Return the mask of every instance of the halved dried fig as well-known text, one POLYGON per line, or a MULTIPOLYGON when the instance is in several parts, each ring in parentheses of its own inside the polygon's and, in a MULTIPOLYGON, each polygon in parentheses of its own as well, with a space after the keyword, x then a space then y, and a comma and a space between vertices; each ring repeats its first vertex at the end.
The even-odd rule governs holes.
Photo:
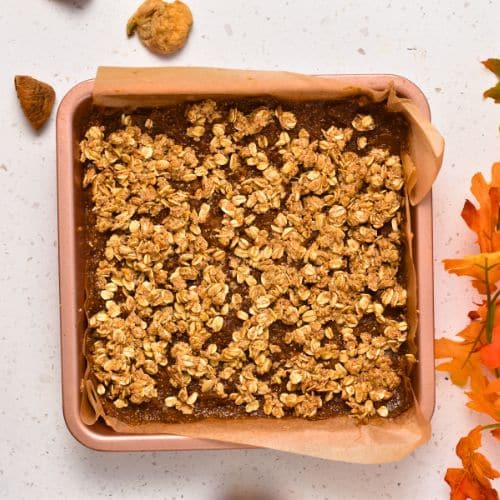
POLYGON ((22 108, 25 115, 34 129, 38 130, 43 126, 48 119, 51 113, 55 99, 55 91, 51 86, 45 83, 28 76, 17 75, 15 78, 15 88, 22 108))
POLYGON ((185 44, 193 22, 193 18, 189 7, 181 1, 177 0, 171 3, 164 2, 163 0, 146 0, 138 9, 128 22, 127 27, 127 32, 128 36, 132 36, 136 30, 143 44, 152 51, 162 54, 171 54, 181 49, 185 44))

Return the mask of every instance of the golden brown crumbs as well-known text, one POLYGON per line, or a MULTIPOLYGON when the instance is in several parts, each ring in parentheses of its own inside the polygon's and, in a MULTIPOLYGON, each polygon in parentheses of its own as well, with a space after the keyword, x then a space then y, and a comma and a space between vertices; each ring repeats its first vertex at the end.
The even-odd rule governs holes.
POLYGON ((357 418, 390 415, 386 403, 402 381, 392 359, 407 339, 408 327, 405 317, 407 293, 400 271, 403 239, 403 172, 400 157, 382 148, 367 147, 366 136, 357 137, 355 151, 346 148, 355 131, 370 131, 378 126, 372 115, 356 115, 350 127, 329 126, 316 138, 298 124, 294 114, 282 108, 259 107, 246 114, 234 107, 223 113, 214 101, 209 100, 187 106, 185 141, 177 142, 165 134, 150 136, 151 118, 141 130, 127 114, 122 117, 122 128, 107 135, 103 126, 90 126, 81 145, 81 161, 87 164, 82 185, 90 190, 96 230, 107 238, 104 251, 94 277, 104 307, 88 319, 92 337, 91 364, 98 394, 113 401, 116 409, 146 403, 159 397, 157 375, 167 373, 168 389, 162 400, 164 405, 189 416, 206 396, 244 407, 246 412, 281 418, 287 414, 310 419, 333 398, 340 398, 357 418), (265 132, 270 123, 280 128, 275 138, 265 132), (209 145, 206 154, 196 150, 201 140, 209 145), (277 339, 275 325, 283 334, 277 339))

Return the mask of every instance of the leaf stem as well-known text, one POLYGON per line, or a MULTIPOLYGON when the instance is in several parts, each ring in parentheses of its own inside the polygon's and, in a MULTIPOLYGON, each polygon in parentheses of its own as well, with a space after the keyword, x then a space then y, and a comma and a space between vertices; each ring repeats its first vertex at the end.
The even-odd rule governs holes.
POLYGON ((471 356, 475 351, 476 347, 485 328, 484 323, 483 326, 474 340, 473 344, 466 357, 462 366, 463 369, 471 357, 471 356))
POLYGON ((482 430, 488 430, 493 429, 500 428, 500 423, 493 423, 495 424, 490 424, 482 426, 482 430))
POLYGON ((494 325, 494 321, 496 305, 496 301, 492 300, 490 285, 489 276, 489 271, 488 260, 486 256, 485 261, 485 279, 484 281, 486 289, 487 306, 486 327, 486 340, 489 345, 492 341, 493 329, 494 325))

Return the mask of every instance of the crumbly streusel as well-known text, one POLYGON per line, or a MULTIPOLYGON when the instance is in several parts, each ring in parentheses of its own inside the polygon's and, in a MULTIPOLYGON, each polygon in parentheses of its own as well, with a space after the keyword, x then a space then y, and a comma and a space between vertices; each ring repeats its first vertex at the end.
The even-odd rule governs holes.
POLYGON ((359 418, 391 415, 389 403, 407 380, 404 349, 408 331, 405 313, 407 296, 402 261, 404 241, 404 179, 400 156, 382 145, 372 146, 368 137, 377 130, 377 118, 360 108, 349 124, 330 123, 318 133, 299 121, 286 104, 273 103, 246 111, 209 100, 185 106, 185 131, 181 140, 165 131, 153 135, 154 119, 149 116, 139 127, 130 114, 122 114, 121 125, 111 132, 99 124, 89 127, 80 146, 85 169, 83 185, 90 192, 92 228, 104 243, 91 278, 101 306, 89 316, 87 355, 99 395, 118 410, 154 404, 156 413, 177 411, 179 416, 203 416, 204 400, 224 407, 226 416, 231 416, 231 407, 243 408, 248 415, 318 417, 335 402, 335 413, 346 411, 359 418))

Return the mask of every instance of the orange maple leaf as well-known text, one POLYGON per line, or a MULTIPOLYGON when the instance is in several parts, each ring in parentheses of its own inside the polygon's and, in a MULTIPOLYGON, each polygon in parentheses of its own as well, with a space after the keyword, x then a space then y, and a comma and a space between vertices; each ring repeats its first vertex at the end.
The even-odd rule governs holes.
POLYGON ((464 469, 452 468, 448 468, 445 476, 445 480, 449 485, 451 489, 450 500, 465 500, 469 499, 476 500, 498 500, 498 493, 492 488, 485 488, 471 478, 464 469))
MULTIPOLYGON (((490 58, 484 61, 481 61, 484 66, 492 72, 500 79, 500 59, 496 58, 490 58)), ((495 103, 500 103, 500 80, 495 86, 488 89, 482 94, 486 98, 492 98, 495 103)))
POLYGON ((496 378, 489 381, 485 377, 482 388, 466 393, 470 400, 467 404, 468 407, 476 411, 487 414, 496 421, 500 423, 500 379, 496 378))
MULTIPOLYGON (((471 390, 476 391, 481 391, 485 386, 485 379, 481 365, 481 361, 479 353, 477 352, 486 341, 482 321, 473 321, 457 335, 465 340, 457 341, 446 338, 435 339, 435 357, 438 359, 444 359, 448 358, 451 360, 440 364, 435 368, 440 371, 444 371, 448 372, 453 383, 459 386, 465 386, 470 379, 471 390)), ((478 313, 479 317, 482 317, 483 311, 479 308, 478 313)))
POLYGON ((443 259, 445 269, 449 272, 458 275, 465 275, 473 278, 473 286, 481 293, 486 293, 485 276, 485 269, 488 268, 489 286, 490 293, 496 289, 495 285, 500 279, 500 251, 489 253, 483 253, 475 255, 467 255, 459 259, 443 259))
POLYGON ((485 388, 485 392, 489 394, 496 393, 500 393, 500 380, 498 377, 497 379, 491 380, 485 388))
POLYGON ((470 384, 473 391, 477 391, 484 388, 484 378, 479 353, 474 353, 470 354, 470 346, 464 342, 456 342, 446 338, 436 339, 435 348, 437 358, 451 358, 451 360, 440 364, 435 368, 439 371, 444 371, 448 372, 453 383, 461 387, 465 386, 470 379, 470 384))
POLYGON ((498 500, 498 493, 492 488, 490 480, 500 477, 499 472, 494 469, 484 455, 475 451, 481 446, 481 426, 477 426, 465 437, 461 438, 456 448, 456 453, 461 460, 463 467, 448 469, 445 478, 451 489, 450 500, 464 500, 468 499, 477 500, 498 500))
MULTIPOLYGON (((488 310, 487 302, 485 301, 479 305, 476 311, 471 311, 468 315, 472 314, 476 319, 480 319, 484 322, 487 318, 488 310)), ((495 311, 494 319, 493 320, 493 324, 500 324, 500 300, 498 300, 496 304, 495 311)), ((463 335, 458 334, 461 336, 463 335)))
POLYGON ((480 355, 482 363, 487 367, 491 369, 500 368, 500 325, 493 328, 492 337, 491 343, 486 345, 481 348, 480 355))
POLYGON ((464 469, 452 468, 448 468, 445 476, 445 480, 449 485, 451 489, 450 500, 465 500, 469 499, 476 500, 498 500, 498 493, 493 488, 485 488, 471 478, 464 469))
POLYGON ((479 203, 479 208, 477 208, 467 199, 461 214, 467 224, 477 235, 481 252, 486 253, 493 252, 500 249, 500 231, 498 225, 499 219, 500 197, 500 162, 492 164, 492 181, 488 184, 481 173, 475 174, 472 179, 471 190, 479 203))

